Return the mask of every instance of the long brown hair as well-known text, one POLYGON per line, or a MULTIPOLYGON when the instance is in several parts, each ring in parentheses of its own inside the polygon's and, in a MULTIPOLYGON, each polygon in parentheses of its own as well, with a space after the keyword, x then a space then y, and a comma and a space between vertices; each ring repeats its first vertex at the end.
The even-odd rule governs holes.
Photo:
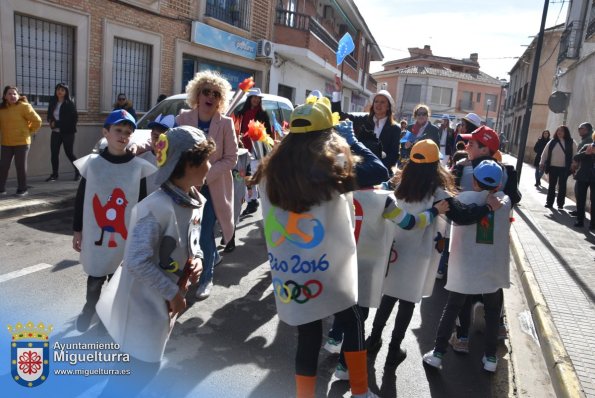
POLYGON ((28 102, 26 96, 20 95, 19 92, 18 88, 15 86, 12 86, 8 85, 4 87, 2 98, 2 102, 0 104, 0 109, 8 107, 8 103, 4 97, 5 97, 7 93, 10 89, 14 89, 19 95, 17 102, 21 102, 26 103, 28 102))
POLYGON ((410 160, 405 166, 402 171, 398 172, 390 181, 396 186, 395 193, 395 198, 403 200, 407 202, 419 202, 430 196, 435 192, 437 188, 441 188, 453 196, 456 191, 453 177, 445 168, 441 166, 439 161, 431 163, 416 163, 410 160))
POLYGON ((261 164, 253 179, 257 183, 264 178, 266 182, 266 191, 269 201, 274 205, 284 210, 299 213, 307 211, 314 206, 331 199, 336 192, 341 193, 352 191, 356 189, 356 182, 354 170, 354 164, 359 159, 351 154, 350 149, 345 140, 331 130, 303 133, 290 133, 274 148, 270 155, 261 160, 261 164))

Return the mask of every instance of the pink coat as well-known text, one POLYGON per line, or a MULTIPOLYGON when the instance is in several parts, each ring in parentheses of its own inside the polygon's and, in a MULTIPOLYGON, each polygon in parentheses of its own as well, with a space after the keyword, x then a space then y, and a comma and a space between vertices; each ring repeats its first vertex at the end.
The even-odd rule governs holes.
MULTIPOLYGON (((216 113, 212 118, 209 130, 208 137, 212 138, 216 144, 216 151, 210 156, 211 168, 207 174, 206 181, 208 185, 217 219, 222 229, 225 242, 230 241, 234 231, 233 196, 233 179, 231 170, 235 167, 238 157, 238 145, 233 123, 231 118, 216 113)), ((176 122, 178 126, 187 125, 198 127, 198 109, 182 110, 176 118, 176 122)))

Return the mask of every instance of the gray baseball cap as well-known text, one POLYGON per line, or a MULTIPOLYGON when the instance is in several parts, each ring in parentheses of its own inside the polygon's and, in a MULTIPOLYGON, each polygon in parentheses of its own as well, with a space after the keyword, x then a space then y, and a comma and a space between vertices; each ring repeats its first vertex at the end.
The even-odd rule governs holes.
POLYGON ((180 158, 182 153, 192 148, 196 145, 206 140, 204 133, 197 128, 190 126, 181 126, 169 129, 166 133, 160 135, 156 145, 156 150, 157 164, 159 168, 155 175, 155 184, 160 185, 167 181, 171 175, 180 158))

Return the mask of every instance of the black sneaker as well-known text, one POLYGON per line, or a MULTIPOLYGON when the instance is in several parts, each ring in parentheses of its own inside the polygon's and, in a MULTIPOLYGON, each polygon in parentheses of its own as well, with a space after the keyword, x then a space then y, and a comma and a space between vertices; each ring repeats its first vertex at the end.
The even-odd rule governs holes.
POLYGON ((386 359, 385 367, 397 367, 406 359, 407 355, 407 351, 401 347, 395 348, 389 347, 389 350, 386 359))
POLYGON ((58 175, 53 174, 49 176, 45 181, 46 182, 52 182, 57 180, 58 179, 58 175))
POLYGON ((253 200, 249 201, 246 208, 241 214, 241 216, 245 216, 256 212, 259 206, 259 202, 256 200, 253 200))
POLYGON ((578 214, 579 213, 575 210, 571 211, 568 214, 571 216, 576 217, 578 214))
POLYGON ((230 253, 234 251, 236 246, 235 243, 235 234, 230 241, 225 247, 223 251, 225 253, 230 253))
POLYGON ((579 228, 584 227, 584 222, 582 221, 577 221, 574 223, 574 227, 578 227, 579 228))
POLYGON ((76 329, 80 332, 84 332, 88 330, 93 316, 94 314, 93 312, 83 311, 77 318, 75 322, 76 329))
POLYGON ((382 344, 382 339, 380 338, 372 338, 372 336, 371 336, 366 339, 365 344, 366 350, 370 353, 376 353, 381 348, 382 344))
POLYGON ((20 190, 20 189, 16 191, 16 196, 22 197, 28 195, 28 191, 26 189, 24 190, 20 190))

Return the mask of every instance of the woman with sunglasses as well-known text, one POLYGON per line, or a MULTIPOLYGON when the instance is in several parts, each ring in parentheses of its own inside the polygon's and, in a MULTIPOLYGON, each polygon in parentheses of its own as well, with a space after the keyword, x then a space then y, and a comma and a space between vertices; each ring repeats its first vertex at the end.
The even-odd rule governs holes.
POLYGON ((219 75, 211 71, 198 72, 186 86, 187 102, 191 109, 187 110, 181 110, 176 119, 177 126, 188 125, 197 127, 204 132, 207 137, 215 140, 216 150, 210 156, 211 167, 206 178, 206 183, 200 190, 201 194, 207 199, 203 215, 200 239, 200 246, 204 254, 203 263, 203 269, 196 294, 196 299, 206 299, 211 293, 215 260, 218 255, 214 234, 215 220, 219 222, 226 242, 231 241, 234 231, 233 196, 233 183, 232 170, 236 164, 238 156, 238 145, 232 119, 224 115, 231 89, 231 85, 219 75))
POLYGON ((405 147, 411 148, 415 142, 427 139, 430 139, 440 147, 440 133, 437 127, 428 121, 431 113, 429 107, 424 104, 419 104, 414 108, 413 115, 416 121, 408 127, 413 134, 416 140, 413 142, 406 142, 405 147))
POLYGON ((137 116, 131 100, 128 100, 126 94, 124 93, 119 93, 117 97, 117 99, 113 106, 113 110, 122 109, 126 110, 127 112, 131 114, 135 121, 137 120, 137 116))

